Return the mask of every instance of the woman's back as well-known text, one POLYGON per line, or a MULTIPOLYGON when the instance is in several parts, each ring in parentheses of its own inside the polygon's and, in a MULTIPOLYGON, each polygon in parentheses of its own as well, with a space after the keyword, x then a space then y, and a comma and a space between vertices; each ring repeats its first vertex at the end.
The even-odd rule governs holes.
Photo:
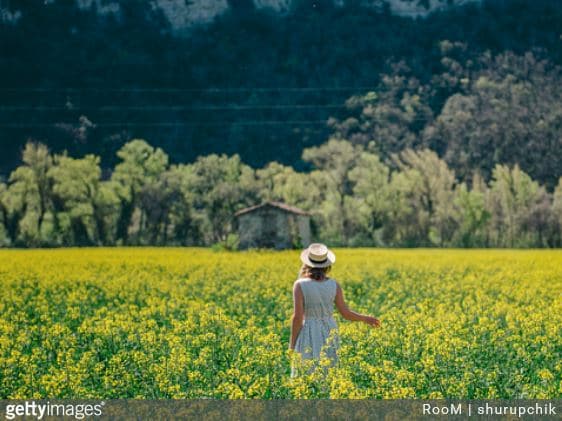
POLYGON ((336 282, 332 279, 329 278, 322 281, 314 280, 310 278, 302 278, 296 281, 300 284, 304 298, 304 313, 305 323, 307 319, 322 319, 333 318, 334 306, 334 302, 336 294, 336 282))

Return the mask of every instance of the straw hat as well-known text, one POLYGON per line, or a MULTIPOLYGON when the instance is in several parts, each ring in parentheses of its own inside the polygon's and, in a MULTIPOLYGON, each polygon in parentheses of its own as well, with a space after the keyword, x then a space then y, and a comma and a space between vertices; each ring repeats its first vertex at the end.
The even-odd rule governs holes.
POLYGON ((311 267, 323 268, 331 265, 336 262, 335 256, 333 252, 329 250, 325 244, 319 243, 311 243, 307 249, 303 250, 300 256, 301 261, 305 264, 311 267))

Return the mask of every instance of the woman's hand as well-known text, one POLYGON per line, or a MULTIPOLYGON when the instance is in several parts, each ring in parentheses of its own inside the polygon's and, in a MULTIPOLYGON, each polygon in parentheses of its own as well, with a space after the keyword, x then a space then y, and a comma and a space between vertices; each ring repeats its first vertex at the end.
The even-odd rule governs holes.
POLYGON ((370 316, 365 316, 363 321, 373 327, 380 327, 380 322, 377 318, 370 316))

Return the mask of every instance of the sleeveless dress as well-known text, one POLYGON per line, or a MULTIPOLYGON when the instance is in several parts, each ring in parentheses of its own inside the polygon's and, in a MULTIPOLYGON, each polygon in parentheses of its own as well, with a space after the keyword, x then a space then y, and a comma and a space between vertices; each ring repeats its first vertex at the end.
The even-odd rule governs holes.
MULTIPOLYGON (((334 307, 334 302, 336 294, 336 282, 332 279, 328 278, 323 281, 318 281, 308 278, 301 278, 294 282, 299 283, 304 297, 304 321, 295 343, 295 350, 301 355, 302 359, 313 359, 318 361, 322 354, 327 356, 331 361, 331 365, 334 366, 338 360, 337 352, 340 346, 340 342, 337 323, 333 317, 334 307)), ((294 364, 291 368, 291 377, 296 377, 299 373, 294 364)))

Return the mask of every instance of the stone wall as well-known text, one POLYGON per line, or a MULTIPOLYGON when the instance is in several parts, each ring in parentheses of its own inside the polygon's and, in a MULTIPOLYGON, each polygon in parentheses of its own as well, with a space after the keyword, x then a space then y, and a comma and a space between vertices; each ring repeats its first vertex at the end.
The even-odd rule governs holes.
POLYGON ((238 232, 241 249, 263 247, 280 249, 291 248, 294 242, 293 240, 294 236, 300 237, 300 241, 304 247, 310 243, 310 226, 309 217, 294 214, 278 209, 270 207, 264 207, 238 216, 238 232))

